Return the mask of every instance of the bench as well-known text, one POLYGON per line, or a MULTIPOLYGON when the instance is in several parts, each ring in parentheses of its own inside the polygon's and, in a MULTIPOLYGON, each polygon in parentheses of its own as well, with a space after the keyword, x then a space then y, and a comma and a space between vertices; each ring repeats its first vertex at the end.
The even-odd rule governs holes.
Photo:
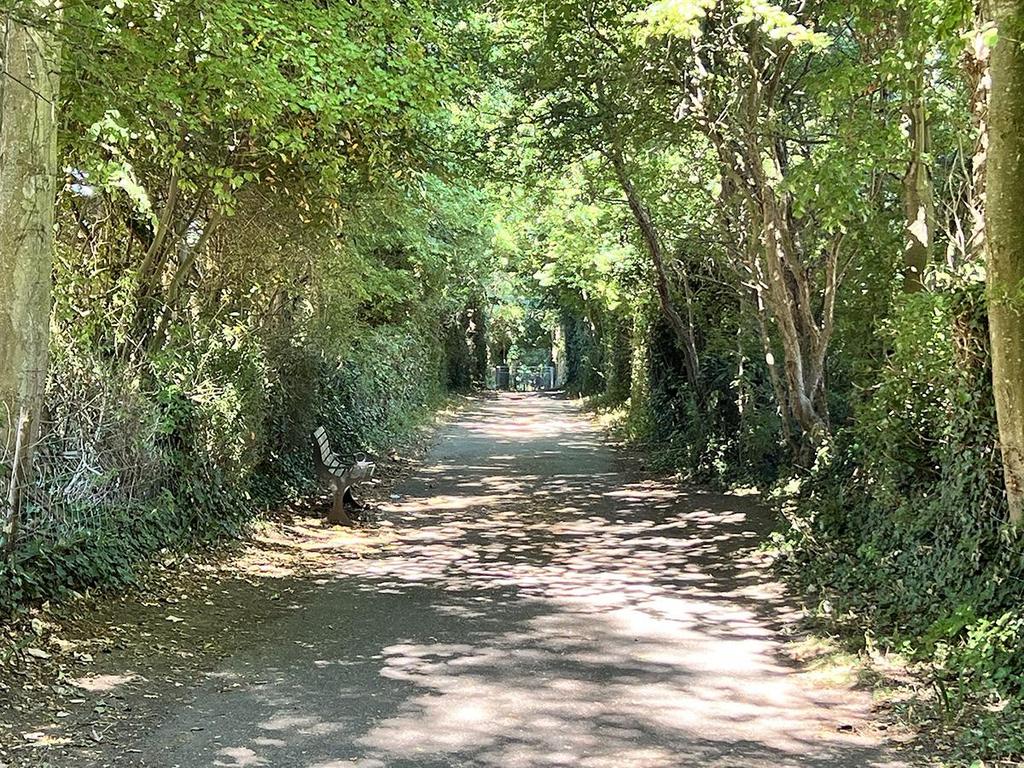
POLYGON ((349 516, 346 505, 356 510, 364 508, 352 495, 352 488, 357 484, 372 477, 375 470, 375 464, 366 460, 364 455, 357 455, 355 463, 347 466, 335 454, 331 448, 326 429, 321 425, 313 433, 313 457, 319 481, 334 488, 334 498, 331 510, 328 515, 328 522, 335 525, 354 525, 353 519, 349 516))

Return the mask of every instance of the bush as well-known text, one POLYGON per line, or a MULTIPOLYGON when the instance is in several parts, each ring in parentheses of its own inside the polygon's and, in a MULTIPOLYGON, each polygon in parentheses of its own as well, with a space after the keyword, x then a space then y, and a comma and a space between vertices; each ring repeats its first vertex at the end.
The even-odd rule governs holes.
POLYGON ((6 612, 26 602, 59 596, 67 590, 129 583, 140 565, 166 549, 179 549, 226 535, 238 535, 260 511, 312 488, 314 477, 308 436, 316 424, 325 424, 339 453, 381 452, 407 432, 442 395, 441 348, 437 335, 410 324, 367 329, 339 358, 293 339, 261 339, 237 328, 212 327, 191 342, 169 345, 149 363, 136 364, 103 357, 64 338, 55 339, 48 405, 49 424, 38 452, 38 472, 13 557, 0 563, 0 611, 6 612))
MULTIPOLYGON (((1001 705, 1019 700, 1024 672, 1024 542, 1018 532, 1007 530, 987 348, 987 330, 980 288, 970 286, 952 294, 920 294, 906 299, 883 331, 889 352, 875 388, 863 391, 854 408, 854 419, 837 434, 830 460, 821 462, 802 488, 791 527, 793 575, 831 606, 833 619, 871 634, 878 645, 908 650, 930 669, 944 717, 955 717, 976 705, 1001 705)), ((991 743, 1009 745, 1001 737, 991 743)))

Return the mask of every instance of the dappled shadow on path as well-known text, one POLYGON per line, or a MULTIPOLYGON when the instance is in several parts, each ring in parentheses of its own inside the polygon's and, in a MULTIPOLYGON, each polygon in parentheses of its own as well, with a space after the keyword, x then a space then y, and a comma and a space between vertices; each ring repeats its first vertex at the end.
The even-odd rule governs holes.
POLYGON ((764 536, 765 519, 745 499, 683 491, 664 481, 635 478, 570 404, 549 398, 509 395, 484 403, 444 436, 432 458, 388 509, 391 521, 376 550, 355 559, 342 550, 324 560, 317 599, 267 628, 265 642, 225 664, 196 691, 191 707, 154 736, 162 752, 146 756, 152 765, 281 766, 588 766, 876 766, 896 764, 859 732, 867 710, 864 699, 845 690, 816 690, 804 683, 781 649, 777 631, 790 609, 760 569, 753 549, 764 536))

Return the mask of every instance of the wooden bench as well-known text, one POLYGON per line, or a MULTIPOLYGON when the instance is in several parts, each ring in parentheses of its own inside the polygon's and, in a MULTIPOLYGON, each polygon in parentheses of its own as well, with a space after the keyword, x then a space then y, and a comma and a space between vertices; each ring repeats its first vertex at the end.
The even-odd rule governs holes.
POLYGON ((327 519, 330 524, 352 526, 354 522, 347 512, 346 505, 354 509, 363 509, 352 493, 352 489, 356 484, 373 476, 376 464, 366 461, 365 456, 357 456, 354 464, 347 466, 337 457, 331 448, 326 429, 321 425, 313 433, 313 457, 319 481, 334 488, 334 500, 327 519))

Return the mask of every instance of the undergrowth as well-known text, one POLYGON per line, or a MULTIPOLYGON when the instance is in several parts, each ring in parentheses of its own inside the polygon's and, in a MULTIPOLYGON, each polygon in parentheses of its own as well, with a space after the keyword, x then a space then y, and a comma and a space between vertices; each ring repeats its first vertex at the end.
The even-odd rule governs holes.
POLYGON ((317 424, 324 424, 339 455, 363 452, 377 456, 409 434, 443 399, 449 374, 438 340, 411 327, 394 326, 370 331, 336 358, 293 342, 235 344, 218 349, 216 339, 207 339, 201 355, 188 352, 199 347, 182 346, 156 359, 147 369, 131 368, 67 349, 56 357, 49 396, 51 425, 39 450, 37 477, 14 549, 0 561, 0 616, 35 601, 53 599, 94 587, 112 588, 132 583, 150 560, 244 533, 258 515, 316 487, 308 436, 317 424))
POLYGON ((932 689, 925 711, 933 726, 954 744, 956 759, 968 765, 975 759, 1020 759, 1024 751, 1024 535, 1006 525, 983 303, 977 289, 915 297, 882 329, 889 350, 879 383, 856 400, 854 420, 837 432, 835 443, 804 482, 789 512, 788 574, 809 596, 819 618, 857 646, 867 644, 905 654, 932 689))

